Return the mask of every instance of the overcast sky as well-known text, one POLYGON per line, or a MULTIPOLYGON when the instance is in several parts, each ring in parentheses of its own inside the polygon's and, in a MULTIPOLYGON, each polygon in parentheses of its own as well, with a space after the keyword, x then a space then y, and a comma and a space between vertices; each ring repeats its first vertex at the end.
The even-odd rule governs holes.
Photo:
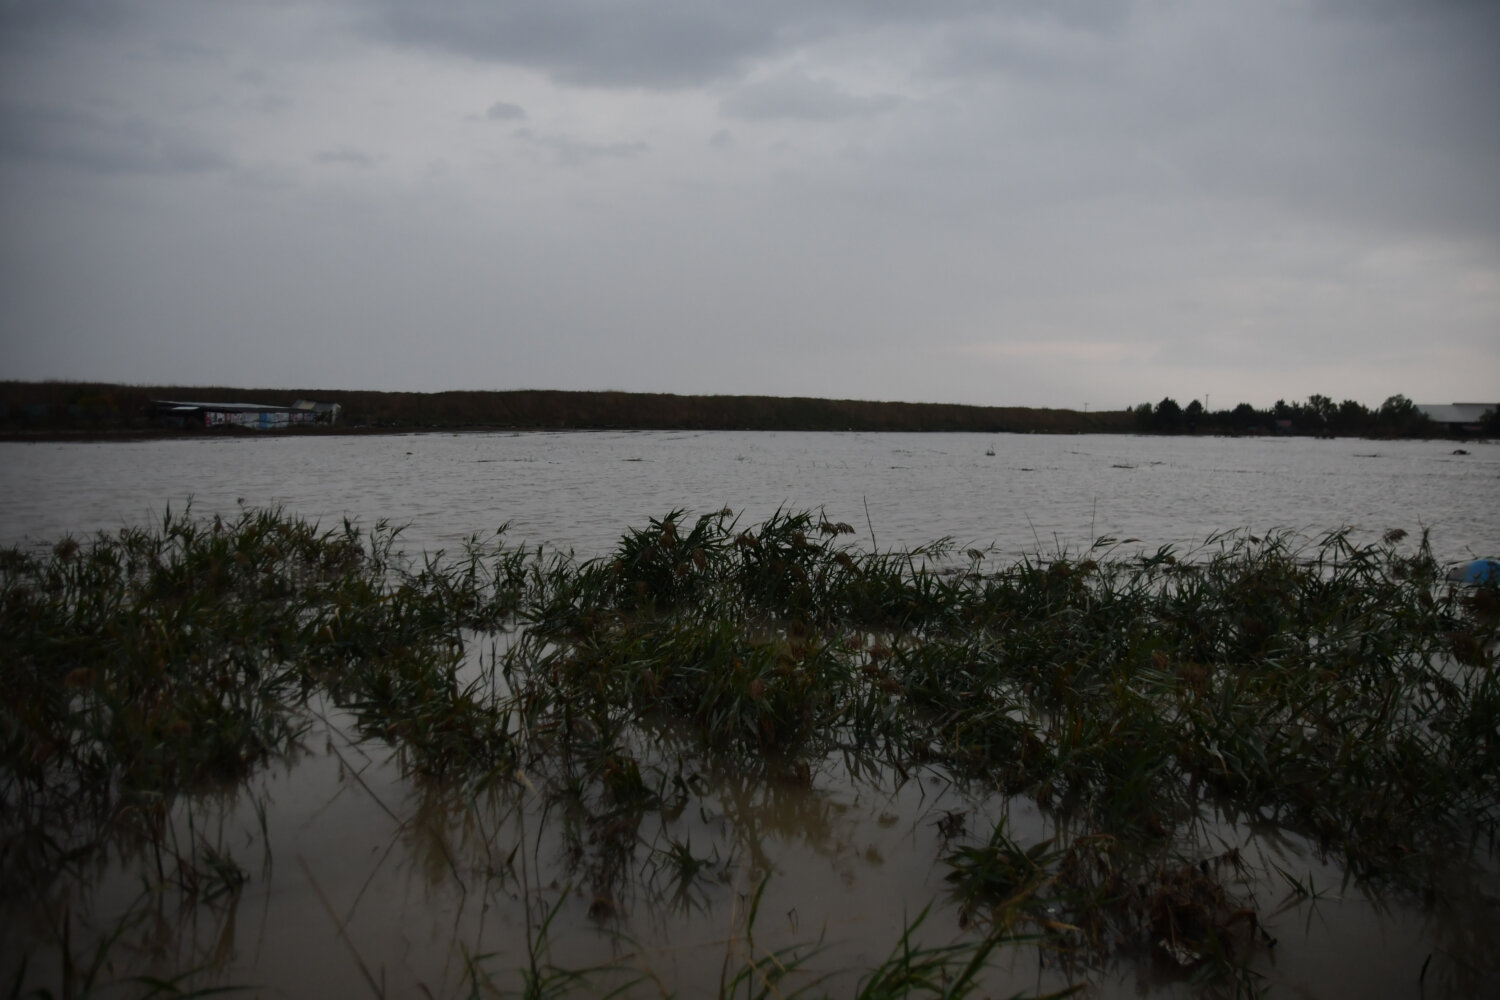
POLYGON ((0 377, 342 389, 550 388, 819 396, 1102 409, 1208 394, 1212 409, 1323 394, 1373 405, 1398 392, 1422 402, 1500 399, 1500 4, 1491 0, 1015 0, 641 0, 219 0, 215 2, 0 1, 0 377))

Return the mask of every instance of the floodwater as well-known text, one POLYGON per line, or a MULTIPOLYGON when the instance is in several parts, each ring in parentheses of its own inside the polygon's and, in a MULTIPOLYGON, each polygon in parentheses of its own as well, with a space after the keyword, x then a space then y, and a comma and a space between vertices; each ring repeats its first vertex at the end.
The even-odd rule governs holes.
MULTIPOLYGON (((515 989, 535 956, 572 970, 614 963, 651 971, 640 995, 711 993, 746 954, 822 943, 805 968, 828 973, 831 994, 853 993, 851 973, 877 965, 930 904, 916 938, 935 946, 962 934, 939 865, 955 814, 981 832, 1007 811, 1015 839, 1026 844, 1056 833, 1030 803, 951 784, 940 772, 895 773, 836 758, 815 764, 810 787, 748 779, 702 756, 689 739, 665 734, 640 759, 689 776, 700 792, 670 822, 649 813, 613 872, 599 869, 598 830, 536 800, 522 778, 469 801, 403 776, 400 760, 331 711, 314 714, 298 755, 223 793, 179 804, 175 822, 185 842, 201 839, 232 856, 250 877, 240 892, 186 906, 170 892, 143 892, 144 858, 111 858, 43 903, 0 900, 0 980, 9 984, 27 958, 26 985, 56 985, 57 950, 37 944, 69 921, 75 941, 121 931, 108 959, 113 978, 201 970, 189 985, 249 985, 262 996, 459 995, 476 979, 515 989), (671 856, 684 845, 699 862, 697 877, 682 881, 671 856), (612 878, 625 887, 602 904, 596 886, 612 878)), ((1345 526, 1370 541, 1391 529, 1430 533, 1434 552, 1445 561, 1500 555, 1500 444, 1399 441, 875 434, 618 432, 185 440, 96 444, 0 444, 0 541, 36 545, 158 519, 165 504, 208 514, 275 505, 331 526, 342 518, 403 524, 407 552, 452 548, 507 523, 508 540, 603 555, 626 529, 682 507, 695 514, 729 507, 753 524, 780 508, 817 510, 857 528, 856 543, 888 550, 950 537, 960 549, 992 546, 1002 562, 1033 552, 1079 551, 1107 535, 1130 551, 1172 544, 1184 552, 1219 530, 1288 528, 1312 538, 1345 526)), ((1243 885, 1278 943, 1255 960, 1261 986, 1278 996, 1488 996, 1500 991, 1500 879, 1493 865, 1437 902, 1371 894, 1301 839, 1220 819, 1199 831, 1204 856, 1237 846, 1252 874, 1243 885), (1277 867, 1317 886, 1316 899, 1291 900, 1277 867)), ((1019 944, 998 952, 986 995, 1051 991, 1082 980, 1100 997, 1197 995, 1189 979, 1148 960, 1069 970, 1019 944)), ((608 977, 571 993, 591 996, 608 977)))
POLYGON ((825 510, 883 548, 917 546, 948 535, 963 548, 995 544, 1000 557, 1086 547, 1101 536, 1189 546, 1223 530, 1287 528, 1314 534, 1351 525, 1375 535, 1392 528, 1431 530, 1437 554, 1454 559, 1493 555, 1500 547, 1495 495, 1500 481, 1500 444, 1466 443, 1460 456, 1452 442, 1019 435, 701 432, 571 432, 153 441, 149 442, 0 444, 0 541, 45 540, 146 522, 190 501, 203 514, 274 505, 329 524, 346 515, 369 525, 381 517, 403 525, 408 549, 451 547, 509 522, 511 541, 557 545, 591 556, 609 550, 625 530, 681 507, 697 514, 729 507, 753 524, 780 508, 825 510))

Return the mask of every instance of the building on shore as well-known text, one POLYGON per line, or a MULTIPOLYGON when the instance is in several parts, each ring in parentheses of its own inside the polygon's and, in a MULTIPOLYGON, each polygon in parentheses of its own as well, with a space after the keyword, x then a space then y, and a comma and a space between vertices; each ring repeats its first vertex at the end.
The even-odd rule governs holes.
POLYGON ((289 406, 248 403, 152 400, 150 406, 152 415, 161 422, 178 427, 210 427, 231 426, 255 429, 271 429, 315 425, 331 426, 335 423, 341 408, 338 403, 298 400, 289 406))
POLYGON ((1435 424, 1440 425, 1450 434, 1456 436, 1471 436, 1481 433, 1486 413, 1500 409, 1500 403, 1453 403, 1451 404, 1416 404, 1416 408, 1435 424))

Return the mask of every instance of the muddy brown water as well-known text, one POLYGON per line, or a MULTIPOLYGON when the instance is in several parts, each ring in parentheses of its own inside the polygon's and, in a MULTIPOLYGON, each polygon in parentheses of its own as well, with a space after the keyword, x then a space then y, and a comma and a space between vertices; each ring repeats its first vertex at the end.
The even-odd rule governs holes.
MULTIPOLYGON (((0 982, 60 990, 62 959, 52 941, 66 922, 80 969, 92 954, 86 942, 117 933, 100 980, 196 971, 183 985, 245 985, 261 996, 464 996, 474 979, 515 990, 540 941, 554 965, 575 970, 616 964, 642 976, 638 994, 711 995, 748 954, 820 946, 805 962, 831 995, 847 995, 925 909, 916 939, 933 946, 964 938, 940 857, 1006 815, 1016 840, 1031 844, 1056 832, 1030 801, 952 783, 939 771, 898 772, 837 754, 815 764, 807 782, 752 780, 701 755, 690 737, 662 734, 640 759, 694 783, 697 793, 676 816, 643 815, 616 864, 617 891, 602 901, 589 852, 601 834, 514 775, 474 798, 405 777, 399 757, 383 745, 357 739, 350 721, 326 709, 309 716, 301 751, 234 788, 175 804, 173 822, 180 843, 204 842, 232 857, 249 878, 239 890, 206 900, 152 887, 153 857, 111 857, 57 885, 45 900, 0 900, 0 982), (672 845, 688 845, 699 866, 691 881, 679 880, 672 845)), ((1442 442, 1002 437, 963 435, 572 433, 0 445, 0 539, 33 544, 149 520, 167 503, 209 513, 276 504, 330 524, 342 517, 404 523, 408 551, 449 547, 508 521, 510 539, 603 554, 626 528, 680 507, 702 512, 729 506, 753 523, 779 508, 815 508, 858 527, 859 543, 893 548, 951 535, 960 548, 993 545, 997 561, 1060 548, 1078 552, 1099 535, 1138 539, 1126 547, 1191 546, 1218 529, 1288 527, 1311 535, 1350 524, 1371 539, 1391 528, 1430 532, 1440 559, 1500 554, 1500 522, 1493 499, 1500 476, 1500 445, 1470 444, 1464 457, 1442 442)), ((1271 996, 1500 996, 1500 871, 1487 849, 1424 899, 1347 881, 1341 867, 1298 836, 1217 815, 1194 833, 1203 856, 1237 847, 1248 872, 1239 888, 1262 914, 1275 946, 1258 946, 1250 967, 1271 996), (1315 886, 1315 899, 1296 899, 1279 869, 1315 886)), ((980 996, 1049 991, 1082 981, 1093 996, 1196 996, 1202 987, 1158 954, 1076 967, 1021 941, 997 950, 980 996)), ((606 973, 570 992, 586 997, 619 980, 606 973)))

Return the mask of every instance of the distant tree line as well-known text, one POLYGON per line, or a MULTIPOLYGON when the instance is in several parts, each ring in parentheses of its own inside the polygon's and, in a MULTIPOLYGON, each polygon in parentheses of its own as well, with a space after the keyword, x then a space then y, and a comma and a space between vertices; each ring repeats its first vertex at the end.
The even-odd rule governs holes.
MULTIPOLYGON (((1133 409, 1135 430, 1145 433, 1168 434, 1218 434, 1233 435, 1284 434, 1321 436, 1404 437, 1441 437, 1447 433, 1446 427, 1433 423, 1410 399, 1400 394, 1391 396, 1374 410, 1351 398, 1336 404, 1331 397, 1315 394, 1302 403, 1289 403, 1283 399, 1266 409, 1258 409, 1243 401, 1230 410, 1209 411, 1195 398, 1185 408, 1169 396, 1156 404, 1142 403, 1133 409)), ((1481 434, 1500 435, 1500 415, 1493 408, 1485 413, 1481 434)))
POLYGON ((229 387, 139 386, 62 382, 0 382, 0 432, 16 436, 52 436, 185 433, 164 428, 151 415, 150 400, 287 405, 297 398, 340 403, 342 410, 337 428, 296 428, 289 433, 352 433, 375 431, 527 429, 602 429, 946 431, 993 433, 1114 433, 1131 431, 1129 410, 1080 413, 1076 410, 760 396, 721 396, 558 390, 456 391, 424 393, 318 389, 249 389, 229 387))
MULTIPOLYGON (((1443 437, 1448 428, 1432 423, 1406 396, 1392 396, 1374 411, 1351 399, 1338 404, 1318 394, 1299 404, 1280 400, 1266 410, 1241 402, 1232 409, 1209 412, 1197 399, 1182 407, 1171 397, 1123 410, 1106 411, 845 400, 797 397, 684 395, 603 391, 516 390, 421 393, 358 390, 153 386, 55 381, 38 382, 0 381, 0 436, 23 437, 154 435, 185 432, 163 427, 152 414, 152 399, 287 405, 299 398, 340 403, 343 411, 336 429, 302 428, 290 433, 341 433, 430 430, 543 429, 829 430, 1012 433, 1127 433, 1244 435, 1279 434, 1387 437, 1443 437)), ((1500 437, 1500 421, 1493 410, 1486 414, 1482 434, 1500 437)), ((195 433, 234 433, 223 428, 195 433)))

